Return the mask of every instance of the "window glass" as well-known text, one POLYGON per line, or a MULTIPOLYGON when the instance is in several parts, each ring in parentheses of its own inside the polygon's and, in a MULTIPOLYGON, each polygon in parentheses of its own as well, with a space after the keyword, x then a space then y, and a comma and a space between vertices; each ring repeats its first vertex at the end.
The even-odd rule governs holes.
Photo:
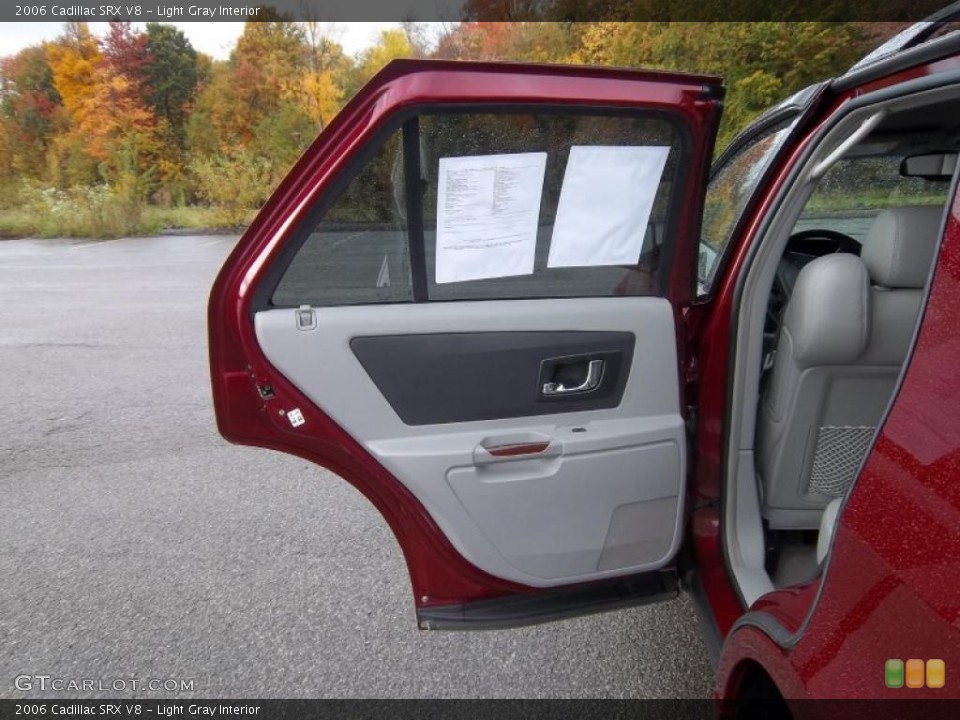
POLYGON ((875 217, 883 210, 892 207, 916 205, 945 205, 950 183, 926 180, 918 177, 904 177, 899 172, 902 156, 883 156, 851 157, 842 159, 829 169, 806 204, 793 232, 814 229, 828 229, 844 233, 863 243, 875 217))
MULTIPOLYGON (((669 212, 682 161, 680 135, 674 124, 658 115, 633 113, 601 116, 575 113, 440 112, 424 115, 392 134, 336 196, 312 228, 299 230, 308 233, 272 295, 274 306, 322 306, 396 302, 660 294, 664 258, 663 248, 672 229, 669 212), (444 217, 451 213, 448 193, 458 192, 475 205, 488 196, 497 207, 495 222, 508 221, 513 210, 523 213, 525 266, 468 279, 462 274, 438 279, 437 224, 441 186, 445 194, 444 217), (549 258, 565 180, 568 188, 561 224, 568 244, 578 250, 610 243, 621 250, 577 264, 567 256, 565 267, 549 258), (448 168, 478 163, 499 164, 482 194, 448 168), (406 173, 418 171, 421 191, 408 208, 406 173), (404 140, 419 147, 419 168, 405 167, 404 140), (411 268, 411 243, 418 243, 422 233, 425 267, 411 268), (596 209, 585 198, 610 199, 605 210, 596 209), (527 159, 533 164, 524 170, 501 172, 502 167, 524 165, 527 159), (572 154, 571 172, 580 180, 579 187, 567 177, 572 154), (418 277, 425 278, 425 290, 414 289, 418 277)), ((441 236, 441 254, 450 257, 450 236, 470 222, 445 223, 441 236)))
POLYGON ((722 167, 714 172, 707 189, 699 254, 698 281, 698 294, 705 294, 712 284, 721 258, 729 243, 741 216, 768 167, 787 138, 795 120, 791 119, 768 129, 747 143, 725 161, 722 167))
MULTIPOLYGON (((603 116, 550 114, 439 114, 420 118, 423 171, 425 242, 430 300, 530 298, 659 294, 660 290, 661 248, 666 230, 669 202, 678 167, 679 143, 675 127, 666 120, 647 116, 603 116), (515 153, 547 153, 536 234, 533 274, 437 284, 436 272, 437 208, 440 158, 499 155, 515 153), (557 210, 572 146, 663 147, 671 148, 656 193, 638 258, 630 264, 587 267, 547 267, 557 210)), ((584 238, 585 243, 596 242, 597 238, 584 238)))
POLYGON ((396 131, 348 185, 313 229, 287 269, 273 295, 273 304, 284 306, 308 304, 318 306, 408 302, 412 301, 405 200, 401 131, 396 131))

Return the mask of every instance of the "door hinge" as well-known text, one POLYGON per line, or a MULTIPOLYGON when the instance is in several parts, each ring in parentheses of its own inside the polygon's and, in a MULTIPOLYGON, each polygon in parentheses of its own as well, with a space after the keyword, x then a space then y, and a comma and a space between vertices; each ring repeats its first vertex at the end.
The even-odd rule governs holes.
POLYGON ((297 329, 301 331, 308 331, 316 328, 316 315, 314 309, 308 305, 301 305, 296 311, 296 321, 297 329))

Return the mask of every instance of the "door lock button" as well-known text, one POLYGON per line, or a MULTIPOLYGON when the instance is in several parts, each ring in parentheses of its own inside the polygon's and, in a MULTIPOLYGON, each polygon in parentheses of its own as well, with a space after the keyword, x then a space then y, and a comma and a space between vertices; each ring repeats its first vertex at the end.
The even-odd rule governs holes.
POLYGON ((304 331, 316 329, 316 317, 315 312, 311 306, 307 305, 302 305, 296 312, 296 321, 298 330, 304 331))

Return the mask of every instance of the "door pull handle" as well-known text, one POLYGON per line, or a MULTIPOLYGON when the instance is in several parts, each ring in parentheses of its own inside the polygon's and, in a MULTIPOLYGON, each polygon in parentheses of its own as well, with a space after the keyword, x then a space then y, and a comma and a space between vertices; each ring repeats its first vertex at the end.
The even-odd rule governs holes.
POLYGON ((579 393, 587 393, 596 390, 602 380, 604 360, 599 359, 589 360, 587 368, 587 374, 585 379, 580 385, 567 387, 561 382, 548 382, 543 385, 542 392, 543 396, 552 396, 579 393))
POLYGON ((563 452, 563 444, 558 440, 547 438, 542 439, 511 437, 499 439, 488 439, 476 446, 473 452, 473 461, 475 465, 480 466, 513 461, 532 460, 544 460, 559 457, 563 452))

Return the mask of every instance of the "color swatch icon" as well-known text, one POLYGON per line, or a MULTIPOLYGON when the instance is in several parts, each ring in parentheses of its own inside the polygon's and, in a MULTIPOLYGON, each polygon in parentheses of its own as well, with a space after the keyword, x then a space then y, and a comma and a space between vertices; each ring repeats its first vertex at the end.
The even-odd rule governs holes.
POLYGON ((885 683, 887 688, 900 688, 904 686, 914 689, 926 687, 931 688, 943 688, 945 684, 945 662, 940 659, 932 659, 925 662, 920 659, 909 659, 905 662, 900 659, 888 659, 885 663, 885 683))
POLYGON ((926 666, 926 685, 930 688, 943 688, 945 684, 945 664, 943 660, 939 659, 932 659, 927 661, 926 666))
POLYGON ((888 659, 885 664, 885 683, 888 688, 899 688, 903 686, 904 682, 904 664, 902 660, 898 659, 888 659))
POLYGON ((925 663, 919 659, 908 659, 905 664, 906 676, 906 686, 909 688, 922 688, 924 685, 925 671, 925 663))

